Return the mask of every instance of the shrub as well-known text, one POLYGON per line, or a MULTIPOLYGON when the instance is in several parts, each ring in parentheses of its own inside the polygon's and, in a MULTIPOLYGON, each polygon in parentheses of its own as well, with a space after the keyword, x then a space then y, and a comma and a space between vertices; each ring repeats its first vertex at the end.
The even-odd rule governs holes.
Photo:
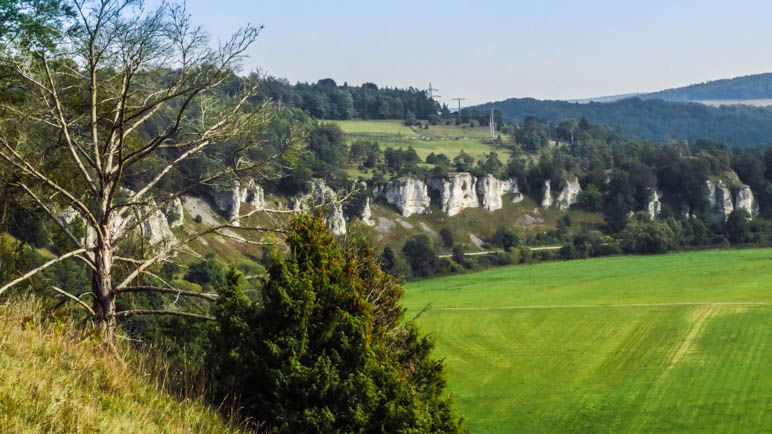
POLYGON ((236 396, 248 415, 267 424, 265 432, 462 432, 462 427, 453 407, 452 398, 444 397, 446 381, 443 362, 432 357, 433 340, 420 334, 414 323, 402 321, 404 311, 399 301, 404 292, 391 276, 381 271, 369 247, 361 244, 341 247, 319 218, 303 216, 293 221, 288 238, 290 253, 271 267, 261 304, 250 302, 239 287, 240 274, 232 270, 228 277, 229 286, 222 290, 215 309, 219 330, 213 333, 214 347, 208 364, 215 369, 217 399, 236 396))
POLYGON ((402 251, 406 258, 414 276, 426 277, 432 275, 436 271, 438 262, 437 256, 432 247, 431 242, 428 236, 424 234, 419 234, 408 240, 403 247, 402 251))
POLYGON ((518 235, 514 232, 504 227, 498 229, 491 239, 491 243, 497 246, 503 248, 507 252, 511 251, 512 248, 519 246, 520 242, 518 235))
POLYGON ((439 233, 439 235, 444 245, 449 248, 452 248, 454 244, 454 241, 452 233, 446 228, 443 228, 439 233))

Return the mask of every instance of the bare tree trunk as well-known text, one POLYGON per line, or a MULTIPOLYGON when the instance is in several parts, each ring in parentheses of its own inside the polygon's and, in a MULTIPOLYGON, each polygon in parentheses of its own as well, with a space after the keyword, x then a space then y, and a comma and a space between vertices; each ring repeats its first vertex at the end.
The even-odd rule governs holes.
POLYGON ((93 309, 96 315, 95 322, 105 341, 111 341, 114 335, 116 324, 115 309, 115 293, 112 288, 111 276, 112 256, 113 252, 109 244, 102 241, 98 241, 95 256, 96 271, 94 271, 92 281, 92 292, 94 295, 94 305, 93 309))

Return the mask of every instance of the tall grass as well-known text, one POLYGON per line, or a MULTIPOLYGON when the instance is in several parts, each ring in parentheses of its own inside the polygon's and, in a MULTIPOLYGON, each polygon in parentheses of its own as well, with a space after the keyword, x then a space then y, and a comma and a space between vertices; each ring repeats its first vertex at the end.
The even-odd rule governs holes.
POLYGON ((241 432, 235 422, 238 416, 234 410, 230 421, 224 421, 218 412, 203 403, 203 384, 196 383, 182 370, 173 368, 157 351, 136 351, 126 343, 118 343, 116 352, 104 350, 97 335, 86 327, 76 324, 66 315, 44 314, 42 302, 32 298, 15 298, 0 304, 0 429, 4 432, 180 432, 241 432), (177 390, 180 396, 170 394, 171 389, 177 390))

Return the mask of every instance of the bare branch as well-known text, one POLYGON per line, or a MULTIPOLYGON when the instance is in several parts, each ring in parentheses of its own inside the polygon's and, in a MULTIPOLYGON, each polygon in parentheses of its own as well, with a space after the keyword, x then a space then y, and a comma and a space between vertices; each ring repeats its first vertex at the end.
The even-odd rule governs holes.
POLYGON ((22 276, 8 283, 0 288, 0 295, 8 289, 30 278, 40 272, 48 268, 53 265, 62 261, 66 259, 80 254, 88 251, 88 249, 82 248, 67 253, 51 260, 40 266, 33 269, 22 276))
POLYGON ((92 316, 96 316, 95 312, 85 303, 78 298, 71 294, 55 286, 51 287, 56 291, 60 293, 73 300, 86 309, 87 309, 92 316))
POLYGON ((174 294, 180 296, 185 296, 202 298, 211 301, 217 301, 218 295, 214 293, 202 293, 191 291, 187 291, 171 288, 166 288, 146 286, 137 286, 135 287, 128 287, 117 290, 116 293, 120 294, 123 293, 149 292, 170 294, 174 294))
MULTIPOLYGON (((53 213, 38 197, 30 188, 23 183, 19 182, 16 184, 23 188, 38 204, 46 213, 59 227, 75 244, 78 247, 85 247, 83 243, 76 237, 72 233, 64 224, 64 223, 61 219, 56 217, 53 213)), ((86 261, 89 266, 94 267, 93 261, 86 261)), ((78 256, 79 258, 83 258, 82 256, 78 256)))
POLYGON ((56 109, 57 119, 60 124, 60 128, 64 136, 70 150, 73 159, 84 177, 92 192, 96 192, 97 190, 94 182, 79 157, 76 150, 76 146, 72 138, 66 121, 64 117, 64 113, 52 74, 51 73, 48 61, 45 55, 41 55, 42 61, 45 68, 47 78, 51 89, 51 93, 56 109))
POLYGON ((133 310, 129 311, 122 311, 115 314, 116 318, 121 318, 138 315, 148 315, 171 316, 177 316, 195 319, 212 321, 216 321, 215 317, 199 314, 185 312, 161 310, 133 310))

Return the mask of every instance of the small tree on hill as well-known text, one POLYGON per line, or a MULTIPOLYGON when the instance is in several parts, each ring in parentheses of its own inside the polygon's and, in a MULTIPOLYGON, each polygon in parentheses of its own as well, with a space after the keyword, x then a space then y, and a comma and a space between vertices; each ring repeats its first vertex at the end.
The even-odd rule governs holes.
MULTIPOLYGON (((259 133, 274 113, 269 106, 253 102, 258 82, 246 78, 244 88, 231 85, 241 58, 258 36, 260 29, 247 25, 212 49, 202 29, 193 25, 183 5, 165 3, 153 10, 142 9, 137 0, 81 0, 65 2, 72 7, 73 15, 61 14, 62 31, 57 38, 48 38, 50 32, 28 33, 21 37, 0 35, 2 79, 0 106, 0 171, 13 174, 17 194, 27 196, 63 233, 69 244, 57 257, 9 282, 0 282, 0 294, 62 261, 80 261, 91 276, 91 306, 60 288, 54 288, 88 310, 107 342, 111 340, 118 318, 150 314, 203 317, 178 311, 116 310, 116 299, 125 293, 150 292, 213 299, 212 295, 179 290, 152 276, 154 270, 198 237, 223 229, 260 231, 268 228, 237 228, 239 221, 257 212, 257 208, 220 225, 213 225, 178 241, 133 250, 131 237, 149 219, 175 199, 201 185, 234 181, 239 175, 264 176, 291 140, 279 145, 275 152, 254 149, 262 142, 259 133), (57 213, 69 207, 85 225, 90 237, 78 237, 57 213), (132 175, 144 180, 130 196, 123 190, 132 175), (179 189, 160 188, 173 176, 186 176, 179 189), (203 169, 181 174, 179 168, 194 161, 203 169), (213 91, 227 87, 215 96, 213 91)), ((33 24, 40 9, 27 6, 18 13, 29 13, 33 24)))

